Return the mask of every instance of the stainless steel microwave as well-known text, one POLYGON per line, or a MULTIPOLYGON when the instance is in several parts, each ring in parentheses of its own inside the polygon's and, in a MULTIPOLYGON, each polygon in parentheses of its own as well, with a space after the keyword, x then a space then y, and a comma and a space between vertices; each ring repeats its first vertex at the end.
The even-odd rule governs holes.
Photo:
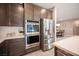
POLYGON ((35 32, 39 32, 39 22, 37 21, 27 21, 26 29, 27 33, 35 32))

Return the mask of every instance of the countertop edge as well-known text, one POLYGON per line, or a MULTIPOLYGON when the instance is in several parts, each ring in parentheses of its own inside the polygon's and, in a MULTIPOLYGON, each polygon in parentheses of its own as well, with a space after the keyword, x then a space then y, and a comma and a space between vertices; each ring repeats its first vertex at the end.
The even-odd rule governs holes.
POLYGON ((65 52, 72 54, 70 55, 78 56, 79 56, 79 55, 66 49, 54 43, 53 42, 54 47, 57 47, 62 50, 67 51, 65 52))
POLYGON ((21 38, 25 38, 25 36, 23 35, 18 35, 18 36, 6 37, 0 38, 1 40, 0 39, 0 44, 6 40, 14 39, 21 38))

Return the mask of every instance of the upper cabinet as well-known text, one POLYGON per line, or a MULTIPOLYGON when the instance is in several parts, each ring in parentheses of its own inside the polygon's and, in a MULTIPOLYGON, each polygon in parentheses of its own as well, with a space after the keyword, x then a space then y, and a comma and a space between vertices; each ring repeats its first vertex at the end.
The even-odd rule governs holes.
POLYGON ((8 26, 9 25, 8 12, 8 4, 6 4, 0 3, 0 26, 8 26))
POLYGON ((6 3, 7 4, 3 3, 1 4, 0 5, 0 26, 23 26, 23 5, 21 4, 14 3, 10 4, 6 3))
POLYGON ((47 13, 46 9, 41 8, 41 18, 46 18, 47 17, 47 13))
POLYGON ((48 10, 47 11, 47 15, 46 15, 48 19, 52 19, 52 11, 48 10))
POLYGON ((33 18, 34 13, 34 9, 33 5, 29 3, 25 3, 24 6, 25 13, 24 11, 25 15, 25 20, 33 20, 34 16, 33 18))
POLYGON ((52 19, 52 11, 45 9, 41 8, 41 18, 45 18, 52 19))
POLYGON ((37 6, 34 6, 34 20, 39 21, 41 16, 41 8, 37 6))
POLYGON ((52 11, 42 8, 33 4, 27 3, 23 5, 25 6, 24 7, 25 13, 24 11, 25 15, 25 20, 32 20, 39 21, 41 17, 42 18, 45 18, 52 19, 52 11))
POLYGON ((10 26, 23 26, 23 5, 22 4, 18 4, 14 3, 15 4, 9 4, 9 14, 10 26))
POLYGON ((39 21, 41 17, 42 18, 45 18, 52 19, 52 11, 51 11, 47 9, 45 9, 30 3, 18 4, 20 3, 0 3, 0 26, 18 26, 23 27, 24 21, 25 20, 32 20, 39 21))

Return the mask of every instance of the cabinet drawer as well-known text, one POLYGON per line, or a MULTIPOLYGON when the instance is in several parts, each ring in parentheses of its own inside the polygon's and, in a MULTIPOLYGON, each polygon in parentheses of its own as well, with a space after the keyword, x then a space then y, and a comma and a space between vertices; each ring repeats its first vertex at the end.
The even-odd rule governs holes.
POLYGON ((12 46, 19 46, 17 45, 22 46, 25 44, 25 41, 21 41, 19 42, 20 41, 12 43, 10 41, 9 45, 10 44, 9 46, 11 47, 12 46))
POLYGON ((23 38, 18 38, 16 39, 11 39, 7 41, 10 43, 16 43, 19 42, 17 43, 23 42, 26 40, 23 38))
POLYGON ((67 56, 59 51, 55 52, 57 53, 57 56, 67 56))
POLYGON ((67 52, 56 47, 55 48, 55 52, 56 56, 73 56, 73 55, 67 52))
POLYGON ((12 50, 14 51, 10 51, 9 55, 12 56, 17 56, 24 55, 24 50, 12 50))
POLYGON ((27 53, 31 53, 32 52, 40 49, 40 46, 35 46, 37 47, 33 47, 25 50, 26 55, 27 53))
POLYGON ((10 43, 9 48, 16 49, 14 48, 18 49, 24 47, 26 45, 23 43, 21 44, 11 44, 10 43))

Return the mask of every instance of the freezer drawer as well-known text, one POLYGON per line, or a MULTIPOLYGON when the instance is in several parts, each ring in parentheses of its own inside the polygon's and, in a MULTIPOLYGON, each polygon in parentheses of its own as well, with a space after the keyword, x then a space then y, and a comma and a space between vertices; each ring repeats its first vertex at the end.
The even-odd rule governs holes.
POLYGON ((44 49, 43 50, 45 51, 53 48, 53 45, 51 44, 44 44, 44 49))
POLYGON ((44 44, 52 44, 54 42, 54 38, 49 38, 51 39, 46 39, 44 40, 44 44))

